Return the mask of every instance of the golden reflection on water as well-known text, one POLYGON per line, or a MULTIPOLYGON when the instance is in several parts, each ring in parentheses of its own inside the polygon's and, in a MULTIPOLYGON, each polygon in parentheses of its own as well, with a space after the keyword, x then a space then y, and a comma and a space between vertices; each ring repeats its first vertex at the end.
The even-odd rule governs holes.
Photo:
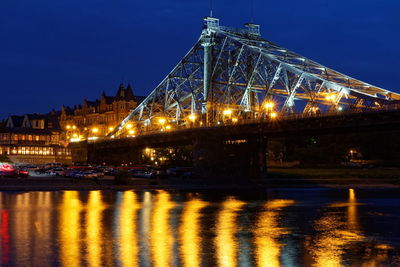
POLYGON ((62 201, 60 206, 59 223, 60 245, 60 261, 62 266, 81 266, 80 243, 80 230, 81 226, 80 221, 80 214, 82 209, 82 205, 77 191, 64 191, 63 194, 62 201))
POLYGON ((169 193, 165 191, 159 190, 155 197, 154 206, 152 212, 150 238, 152 257, 153 262, 156 267, 168 266, 172 266, 172 255, 174 240, 170 226, 169 222, 170 218, 170 211, 175 207, 175 203, 170 199, 171 197, 169 193))
POLYGON ((237 266, 238 243, 235 237, 235 235, 238 230, 238 226, 236 220, 236 218, 239 212, 245 204, 245 202, 236 199, 232 197, 233 198, 229 198, 222 203, 222 208, 218 215, 216 225, 216 237, 215 241, 217 261, 218 261, 218 266, 237 266))
POLYGON ((31 249, 32 247, 32 241, 31 239, 34 225, 31 221, 31 212, 33 208, 32 201, 32 193, 24 193, 22 194, 17 194, 15 199, 14 208, 15 212, 11 223, 13 231, 13 236, 16 253, 19 257, 19 264, 26 266, 31 265, 32 253, 31 249))
POLYGON ((349 189, 349 197, 347 202, 341 202, 330 205, 330 207, 336 208, 347 207, 347 221, 344 221, 337 213, 329 213, 315 222, 315 228, 319 234, 316 239, 315 245, 312 252, 315 262, 314 266, 323 267, 331 267, 342 266, 342 256, 345 252, 345 249, 350 245, 363 240, 365 238, 360 231, 360 227, 358 222, 357 209, 358 205, 354 189, 349 189))
POLYGON ((256 228, 254 230, 255 253, 257 266, 267 266, 271 267, 280 266, 280 257, 282 244, 278 240, 281 236, 289 233, 287 229, 278 226, 278 218, 281 213, 281 209, 288 206, 293 205, 295 202, 292 200, 288 200, 278 199, 276 200, 268 201, 264 207, 265 210, 261 212, 257 220, 256 224, 256 228))
POLYGON ((102 262, 101 260, 102 252, 102 232, 103 228, 101 220, 102 218, 102 213, 105 208, 105 204, 102 200, 101 191, 89 191, 89 197, 88 202, 86 206, 87 207, 86 216, 86 235, 87 253, 88 251, 87 260, 89 266, 100 266, 102 262))
POLYGON ((36 202, 36 209, 35 220, 34 224, 36 233, 35 234, 34 254, 33 259, 33 265, 38 266, 50 266, 50 262, 44 264, 43 259, 49 259, 52 255, 51 229, 52 231, 51 214, 52 205, 51 198, 51 192, 36 192, 34 193, 30 193, 37 197, 36 202))
POLYGON ((137 215, 137 211, 141 206, 137 199, 136 193, 129 191, 124 191, 123 194, 123 198, 119 208, 120 210, 120 218, 119 222, 120 230, 119 242, 120 250, 120 259, 122 266, 138 266, 138 258, 137 229, 136 225, 137 215))
POLYGON ((201 245, 202 243, 201 238, 199 235, 201 226, 200 221, 200 210, 208 205, 208 203, 196 198, 195 198, 187 202, 186 202, 183 210, 182 219, 179 231, 181 239, 181 246, 180 246, 182 257, 183 265, 188 267, 192 267, 201 266, 201 245))

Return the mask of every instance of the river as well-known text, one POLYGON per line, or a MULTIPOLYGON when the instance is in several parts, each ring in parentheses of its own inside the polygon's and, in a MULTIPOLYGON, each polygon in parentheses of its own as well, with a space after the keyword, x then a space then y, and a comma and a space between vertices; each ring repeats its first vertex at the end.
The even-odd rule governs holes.
POLYGON ((35 192, 0 192, 1 214, 1 266, 191 266, 394 266, 400 266, 400 190, 334 189, 315 188, 311 189, 277 189, 254 192, 192 191, 57 191, 35 192))

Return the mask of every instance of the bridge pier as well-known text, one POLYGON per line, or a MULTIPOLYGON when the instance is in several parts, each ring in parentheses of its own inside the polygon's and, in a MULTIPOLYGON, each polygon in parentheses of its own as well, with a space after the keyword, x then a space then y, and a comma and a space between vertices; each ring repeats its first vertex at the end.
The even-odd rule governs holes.
POLYGON ((194 139, 193 144, 193 168, 194 174, 200 178, 208 180, 228 180, 234 182, 257 181, 263 180, 266 176, 266 149, 267 143, 265 138, 252 138, 237 140, 223 140, 210 137, 206 138, 204 137, 194 139))

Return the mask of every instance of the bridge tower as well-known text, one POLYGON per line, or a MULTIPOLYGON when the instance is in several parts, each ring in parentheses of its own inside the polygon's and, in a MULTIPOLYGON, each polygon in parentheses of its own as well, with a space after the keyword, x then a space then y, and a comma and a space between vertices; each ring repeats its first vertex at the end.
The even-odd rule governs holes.
POLYGON ((204 49, 203 70, 204 74, 203 83, 203 95, 201 111, 202 115, 202 121, 207 125, 213 123, 214 119, 213 105, 212 71, 212 48, 214 44, 213 41, 213 36, 212 29, 218 29, 219 25, 219 19, 211 17, 204 17, 204 28, 201 37, 202 41, 201 45, 202 45, 204 49))

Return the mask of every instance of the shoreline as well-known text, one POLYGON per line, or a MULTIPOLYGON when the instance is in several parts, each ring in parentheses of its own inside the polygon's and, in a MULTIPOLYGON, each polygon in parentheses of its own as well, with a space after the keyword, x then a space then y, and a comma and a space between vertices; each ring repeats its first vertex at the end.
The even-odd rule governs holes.
POLYGON ((233 183, 226 182, 205 184, 205 182, 200 180, 189 180, 177 179, 163 180, 139 178, 131 178, 128 185, 120 185, 114 184, 114 180, 110 177, 96 181, 93 179, 79 179, 60 177, 29 177, 27 178, 0 178, 0 191, 54 191, 75 190, 80 191, 103 190, 114 190, 118 191, 133 190, 231 190, 238 190, 242 191, 253 190, 284 189, 310 189, 315 188, 338 189, 343 188, 366 189, 400 189, 400 184, 391 183, 384 179, 359 179, 355 180, 338 178, 334 179, 310 179, 304 178, 300 179, 294 178, 285 179, 279 178, 269 178, 265 182, 233 183))

